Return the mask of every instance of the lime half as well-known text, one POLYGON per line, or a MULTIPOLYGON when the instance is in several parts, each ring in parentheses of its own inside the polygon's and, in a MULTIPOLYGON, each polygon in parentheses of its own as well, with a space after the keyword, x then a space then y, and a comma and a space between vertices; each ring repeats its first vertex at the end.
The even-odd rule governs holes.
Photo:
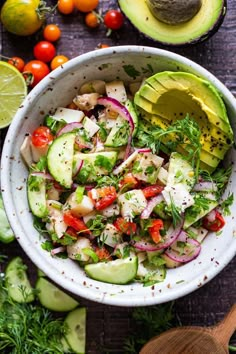
POLYGON ((3 61, 0 61, 0 128, 7 127, 11 122, 16 112, 21 104, 27 93, 27 87, 23 75, 13 66, 3 61))

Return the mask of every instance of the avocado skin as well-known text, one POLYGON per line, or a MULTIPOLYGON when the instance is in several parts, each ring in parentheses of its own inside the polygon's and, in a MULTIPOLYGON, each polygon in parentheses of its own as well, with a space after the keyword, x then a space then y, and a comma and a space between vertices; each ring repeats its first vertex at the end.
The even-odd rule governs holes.
POLYGON ((202 4, 201 0, 171 0, 173 1, 167 0, 147 0, 147 4, 149 7, 153 15, 159 20, 165 23, 173 25, 186 22, 195 16, 200 9, 202 4))
POLYGON ((157 43, 171 47, 175 47, 180 48, 187 47, 191 45, 195 45, 195 44, 204 42, 212 37, 218 30, 221 26, 224 20, 225 16, 227 12, 227 0, 224 0, 221 12, 218 18, 218 19, 209 30, 208 32, 200 36, 184 42, 179 43, 175 43, 163 41, 157 39, 139 30, 139 27, 129 18, 124 10, 123 11, 122 4, 122 0, 118 0, 118 4, 121 12, 136 29, 139 33, 140 33, 146 38, 153 41, 153 42, 157 43))

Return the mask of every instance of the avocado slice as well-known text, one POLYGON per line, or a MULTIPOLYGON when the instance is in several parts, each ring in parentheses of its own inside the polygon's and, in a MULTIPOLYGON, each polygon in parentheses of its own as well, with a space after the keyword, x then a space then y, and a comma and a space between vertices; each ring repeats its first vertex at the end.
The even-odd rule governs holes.
MULTIPOLYGON (((157 19, 152 13, 146 1, 142 0, 118 0, 119 5, 121 10, 124 14, 136 28, 146 36, 156 41, 169 45, 182 45, 192 43, 200 42, 205 40, 215 33, 223 21, 226 11, 226 0, 202 0, 202 4, 199 11, 189 21, 178 24, 167 24, 157 19)), ((171 7, 171 0, 170 5, 171 7)))
MULTIPOLYGON (((146 80, 144 84, 136 94, 134 100, 136 106, 144 120, 165 129, 177 119, 183 119, 187 114, 197 122, 202 132, 201 139, 202 149, 200 158, 202 163, 202 168, 208 166, 207 170, 211 171, 215 169, 223 158, 233 142, 233 133, 229 121, 224 103, 220 95, 213 85, 197 76, 186 72, 174 72, 165 71, 156 74, 146 80)), ((181 147, 179 152, 186 154, 188 153, 181 147)))

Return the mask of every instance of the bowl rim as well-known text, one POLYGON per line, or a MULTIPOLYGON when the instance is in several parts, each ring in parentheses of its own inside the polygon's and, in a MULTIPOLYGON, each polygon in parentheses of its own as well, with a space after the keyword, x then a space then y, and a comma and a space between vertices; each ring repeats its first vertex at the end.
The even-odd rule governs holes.
MULTIPOLYGON (((46 272, 48 277, 68 291, 91 301, 99 302, 105 304, 119 306, 148 306, 173 300, 191 293, 199 288, 199 279, 195 278, 189 283, 186 282, 183 287, 177 287, 174 292, 166 293, 158 298, 150 295, 146 297, 142 295, 130 296, 130 298, 114 296, 108 296, 101 290, 100 294, 93 292, 93 290, 86 287, 79 287, 69 279, 64 277, 62 282, 62 273, 55 273, 54 269, 49 269, 44 265, 43 258, 39 257, 36 249, 30 249, 22 236, 18 241, 25 252, 36 266, 46 272)), ((72 59, 63 65, 65 74, 73 68, 82 64, 92 57, 97 58, 103 57, 108 55, 121 54, 128 52, 139 54, 141 53, 160 56, 175 60, 183 65, 186 65, 203 77, 207 77, 219 89, 236 112, 236 100, 233 95, 226 87, 226 86, 207 70, 193 61, 181 55, 162 49, 143 46, 129 46, 115 46, 88 52, 72 59)), ((24 117, 27 107, 26 101, 31 97, 31 105, 36 100, 38 95, 43 92, 51 82, 49 75, 33 88, 24 101, 21 107, 17 112, 8 130, 4 143, 2 151, 2 157, 7 156, 11 156, 11 144, 9 144, 10 138, 24 117)), ((15 222, 14 214, 16 214, 13 201, 13 197, 11 194, 11 183, 8 177, 10 173, 10 158, 1 158, 1 187, 4 204, 7 216, 16 235, 19 227, 15 222)), ((208 278, 203 282, 205 284, 216 276, 233 258, 236 252, 236 237, 235 241, 229 249, 227 253, 222 254, 221 262, 218 267, 211 267, 203 273, 208 278)), ((59 67, 52 73, 55 80, 60 77, 61 71, 59 67)))

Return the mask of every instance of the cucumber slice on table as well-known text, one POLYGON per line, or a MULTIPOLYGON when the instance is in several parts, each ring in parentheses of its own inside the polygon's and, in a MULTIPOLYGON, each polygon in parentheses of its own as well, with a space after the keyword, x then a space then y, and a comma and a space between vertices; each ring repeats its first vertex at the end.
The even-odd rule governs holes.
POLYGON ((84 267, 85 271, 88 276, 93 279, 104 282, 108 283, 117 284, 126 284, 133 280, 137 274, 138 264, 138 259, 135 255, 134 257, 130 257, 122 259, 118 259, 108 262, 101 262, 94 264, 89 264, 84 267))
POLYGON ((27 302, 32 302, 34 299, 33 289, 32 288, 26 273, 26 265, 24 265, 22 259, 19 257, 14 257, 9 263, 7 267, 5 272, 6 278, 6 286, 9 296, 15 301, 20 303, 27 302))
POLYGON ((70 312, 67 316, 65 320, 65 324, 67 325, 68 331, 65 336, 65 339, 68 343, 70 347, 75 353, 80 354, 84 354, 85 352, 86 340, 86 308, 82 307, 74 310, 70 312))
POLYGON ((56 181, 66 188, 70 188, 72 183, 73 162, 74 152, 74 144, 76 133, 72 132, 66 133, 61 135, 53 141, 49 148, 47 156, 47 163, 49 171, 56 181))
POLYGON ((76 308, 79 304, 76 300, 61 290, 45 278, 44 277, 40 277, 37 281, 36 285, 36 289, 39 291, 38 294, 38 298, 41 304, 45 307, 53 311, 64 312, 70 311, 76 308))

